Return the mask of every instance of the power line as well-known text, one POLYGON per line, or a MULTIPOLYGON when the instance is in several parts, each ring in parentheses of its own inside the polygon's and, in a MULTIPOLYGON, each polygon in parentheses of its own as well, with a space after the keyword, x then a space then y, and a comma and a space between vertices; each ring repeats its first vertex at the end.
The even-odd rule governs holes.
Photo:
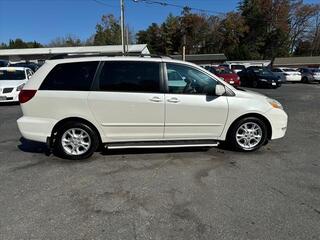
POLYGON ((169 6, 178 8, 183 9, 186 7, 190 9, 190 10, 199 11, 201 12, 215 14, 219 15, 223 15, 226 13, 214 11, 206 9, 195 8, 193 7, 180 5, 168 3, 168 2, 159 1, 151 0, 131 0, 135 3, 139 3, 139 2, 148 4, 159 5, 165 7, 169 6))
POLYGON ((106 2, 98 0, 91 0, 94 2, 98 4, 103 5, 109 7, 115 8, 116 6, 108 4, 106 2))

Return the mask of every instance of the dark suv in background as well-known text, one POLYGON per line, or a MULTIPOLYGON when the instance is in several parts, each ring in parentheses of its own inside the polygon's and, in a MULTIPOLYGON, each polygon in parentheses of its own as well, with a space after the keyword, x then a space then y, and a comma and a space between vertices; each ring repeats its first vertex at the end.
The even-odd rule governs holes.
POLYGON ((22 67, 29 68, 34 72, 36 72, 40 67, 40 65, 33 62, 17 62, 19 63, 15 63, 9 64, 9 66, 14 67, 22 67))
POLYGON ((242 86, 253 87, 255 88, 260 87, 277 88, 281 86, 281 79, 272 72, 272 71, 265 67, 255 66, 251 66, 237 73, 240 77, 241 84, 242 86))
POLYGON ((6 60, 4 60, 0 59, 0 67, 4 67, 8 66, 8 63, 10 63, 6 60))

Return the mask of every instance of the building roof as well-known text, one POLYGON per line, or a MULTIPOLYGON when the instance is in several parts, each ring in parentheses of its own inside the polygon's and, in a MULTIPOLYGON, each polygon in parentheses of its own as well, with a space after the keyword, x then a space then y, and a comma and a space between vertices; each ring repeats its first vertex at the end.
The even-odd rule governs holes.
MULTIPOLYGON (((226 56, 223 54, 189 54, 191 55, 186 55, 186 61, 223 61, 227 60, 226 56)), ((171 55, 170 57, 174 58, 172 59, 182 60, 182 55, 171 55)))
POLYGON ((301 66, 306 65, 320 65, 320 56, 310 56, 306 57, 295 57, 279 58, 275 58, 273 65, 276 66, 288 66, 297 65, 301 66))

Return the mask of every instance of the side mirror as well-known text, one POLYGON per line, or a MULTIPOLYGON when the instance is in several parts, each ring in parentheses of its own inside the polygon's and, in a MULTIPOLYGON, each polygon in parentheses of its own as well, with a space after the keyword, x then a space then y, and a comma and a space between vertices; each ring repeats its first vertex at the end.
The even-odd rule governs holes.
POLYGON ((218 96, 223 96, 226 92, 225 86, 218 84, 217 84, 215 88, 215 95, 218 96))

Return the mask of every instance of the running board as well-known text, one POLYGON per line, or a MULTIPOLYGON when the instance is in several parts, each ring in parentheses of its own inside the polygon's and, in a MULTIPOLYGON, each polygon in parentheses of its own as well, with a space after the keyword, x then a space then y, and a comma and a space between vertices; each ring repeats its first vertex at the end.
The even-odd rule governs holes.
POLYGON ((219 143, 218 141, 208 140, 185 140, 181 141, 155 141, 135 142, 123 142, 109 143, 105 145, 106 148, 111 149, 123 149, 144 148, 177 148, 198 147, 216 147, 220 144, 219 143))

